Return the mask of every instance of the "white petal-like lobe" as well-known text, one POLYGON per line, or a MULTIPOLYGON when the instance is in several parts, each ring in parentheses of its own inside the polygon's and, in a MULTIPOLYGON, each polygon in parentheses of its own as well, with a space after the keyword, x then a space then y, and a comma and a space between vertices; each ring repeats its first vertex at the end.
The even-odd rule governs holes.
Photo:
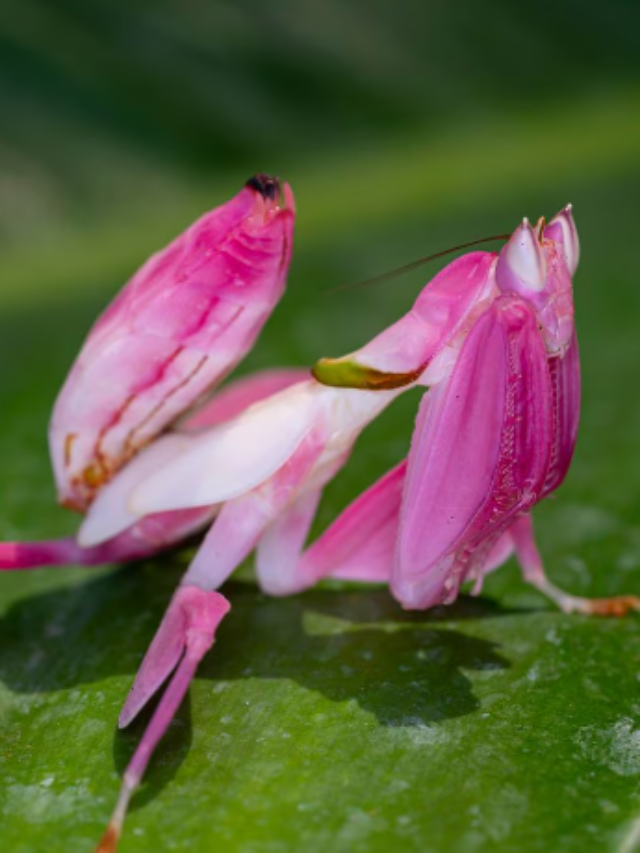
POLYGON ((127 504, 130 494, 137 485, 189 446, 191 438, 181 434, 171 434, 158 439, 135 458, 109 483, 99 492, 94 502, 89 509, 79 531, 77 539, 80 546, 86 548, 101 544, 123 532, 139 520, 139 516, 129 510, 127 504))
POLYGON ((235 420, 191 437, 190 446, 155 473, 148 477, 135 488, 129 500, 129 511, 137 515, 209 505, 229 500, 254 488, 269 478, 288 460, 313 425, 315 396, 309 393, 310 383, 303 383, 251 408, 235 420))

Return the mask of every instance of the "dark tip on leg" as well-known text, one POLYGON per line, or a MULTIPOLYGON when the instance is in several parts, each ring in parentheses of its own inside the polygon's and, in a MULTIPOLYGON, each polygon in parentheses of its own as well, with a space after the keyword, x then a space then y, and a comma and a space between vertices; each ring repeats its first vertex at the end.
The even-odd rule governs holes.
POLYGON ((266 200, 275 201, 280 191, 279 179, 263 174, 258 174, 249 179, 246 183, 246 186, 255 190, 261 194, 266 200))

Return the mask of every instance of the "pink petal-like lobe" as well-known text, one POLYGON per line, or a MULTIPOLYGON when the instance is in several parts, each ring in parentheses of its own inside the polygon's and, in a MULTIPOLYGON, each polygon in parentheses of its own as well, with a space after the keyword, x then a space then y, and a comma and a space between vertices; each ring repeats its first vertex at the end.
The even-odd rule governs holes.
POLYGON ((258 334, 282 294, 290 258, 294 215, 291 193, 285 184, 280 198, 263 195, 252 183, 226 204, 202 217, 164 250, 153 256, 124 288, 93 327, 56 402, 50 427, 50 450, 61 503, 84 511, 97 492, 136 452, 220 382, 251 348, 258 334))
POLYGON ((196 653, 200 658, 212 644, 218 624, 230 610, 230 603, 219 593, 208 593, 190 586, 181 586, 177 590, 138 672, 134 683, 119 719, 120 728, 127 726, 156 692, 175 668, 184 653, 196 653))
POLYGON ((300 573, 309 585, 325 576, 354 581, 377 582, 389 582, 398 532, 399 515, 407 464, 404 459, 352 502, 324 533, 309 547, 301 562, 300 573))
POLYGON ((435 388, 424 398, 416 425, 408 465, 397 552, 392 579, 393 594, 408 608, 423 608, 455 599, 461 582, 481 569, 494 543, 517 514, 530 508, 541 496, 549 464, 552 439, 552 393, 546 352, 534 313, 527 302, 517 297, 500 297, 478 321, 467 338, 450 378, 435 388))

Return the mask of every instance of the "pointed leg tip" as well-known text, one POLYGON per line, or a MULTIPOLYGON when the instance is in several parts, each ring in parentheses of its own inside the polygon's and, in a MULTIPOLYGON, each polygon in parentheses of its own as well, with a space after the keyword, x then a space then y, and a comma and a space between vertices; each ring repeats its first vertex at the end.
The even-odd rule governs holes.
POLYGON ((118 841, 120 834, 119 829, 115 826, 113 822, 110 822, 97 847, 96 848, 95 853, 116 853, 118 841))
POLYGON ((138 779, 132 774, 125 772, 115 809, 104 833, 94 853, 116 853, 117 848, 130 801, 138 785, 138 779))

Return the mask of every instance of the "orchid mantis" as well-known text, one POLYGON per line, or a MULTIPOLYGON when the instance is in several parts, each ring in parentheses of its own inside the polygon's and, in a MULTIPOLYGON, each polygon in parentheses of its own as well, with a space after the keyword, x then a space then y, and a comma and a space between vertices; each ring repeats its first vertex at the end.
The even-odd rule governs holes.
POLYGON ((573 278, 579 259, 579 243, 570 205, 548 224, 541 218, 533 229, 525 218, 493 263, 485 286, 470 285, 463 271, 446 299, 436 300, 433 284, 423 291, 412 312, 366 347, 346 358, 320 361, 313 371, 321 382, 344 387, 392 387, 419 380, 432 388, 422 401, 408 459, 357 500, 335 524, 335 529, 357 527, 364 513, 382 513, 390 522, 371 530, 365 545, 387 555, 392 593, 405 608, 425 608, 455 600, 462 582, 473 580, 478 594, 484 577, 515 551, 526 579, 568 612, 617 616, 640 608, 640 599, 634 596, 590 600, 571 596, 556 588, 547 578, 534 540, 530 510, 559 486, 567 474, 577 438, 580 398, 580 368, 573 314, 573 278), (461 318, 453 311, 470 291, 476 294, 461 318), (442 331, 435 344, 431 339, 431 326, 442 331))
MULTIPOLYGON (((125 727, 170 678, 125 776, 117 806, 99 850, 114 851, 130 799, 230 605, 217 590, 255 547, 258 583, 273 596, 295 593, 326 577, 385 582, 403 607, 420 609, 454 601, 462 584, 472 580, 478 593, 484 577, 515 551, 527 579, 568 611, 618 615, 640 606, 635 596, 593 601, 569 596, 548 582, 532 533, 530 509, 560 485, 569 468, 577 433, 580 391, 579 359, 573 320, 573 278, 580 254, 577 233, 569 207, 547 224, 523 222, 498 255, 473 251, 450 264, 425 287, 409 313, 360 350, 342 359, 322 359, 306 380, 296 373, 268 374, 226 391, 177 429, 157 435, 237 362, 255 337, 255 326, 249 321, 221 355, 218 350, 227 331, 207 337, 213 372, 193 381, 199 347, 180 325, 175 363, 190 355, 168 391, 162 371, 153 382, 128 385, 115 403, 109 396, 84 411, 77 401, 92 372, 92 352, 122 368, 130 355, 119 356, 121 311, 117 303, 102 322, 115 345, 102 346, 99 327, 66 384, 52 423, 52 453, 63 502, 86 511, 76 541, 0 546, 0 566, 15 568, 74 560, 85 564, 138 557, 176 542, 186 534, 213 523, 179 587, 140 668, 119 720, 125 727), (361 431, 406 388, 426 387, 408 457, 363 494, 305 552, 304 545, 324 486, 343 468, 361 431), (225 405, 225 392, 236 403, 225 405)), ((293 211, 290 190, 283 190, 283 205, 275 204, 276 192, 265 179, 242 193, 241 220, 223 218, 225 229, 270 228, 268 261, 260 279, 271 296, 255 307, 250 293, 240 313, 219 309, 232 326, 254 309, 260 325, 279 294, 288 262, 293 211)), ((222 279, 237 272, 239 247, 224 254, 222 279)), ((136 358, 141 356, 129 329, 124 335, 136 358)), ((168 260, 173 281, 183 267, 168 260)), ((165 268, 160 262, 150 269, 151 279, 165 268)))
POLYGON ((339 360, 321 360, 314 369, 315 378, 295 385, 243 412, 235 421, 180 440, 167 435, 131 462, 126 474, 102 489, 80 529, 79 542, 97 548, 148 515, 224 504, 180 586, 141 667, 119 721, 126 726, 169 677, 174 673, 125 776, 119 802, 104 841, 106 851, 116 842, 128 804, 154 748, 176 710, 201 659, 210 646, 229 605, 216 590, 255 547, 258 580, 265 591, 278 596, 299 591, 326 576, 389 582, 393 595, 407 608, 424 608, 454 601, 463 582, 473 580, 478 593, 484 576, 516 551, 527 579, 568 610, 615 615, 640 607, 635 597, 590 601, 563 594, 547 580, 533 537, 529 510, 562 482, 568 470, 577 434, 579 402, 579 361, 573 321, 572 277, 578 262, 578 239, 570 209, 563 210, 547 227, 542 219, 534 229, 525 220, 498 256, 476 251, 453 262, 423 290, 410 313, 357 353, 339 360), (429 387, 419 413, 409 457, 361 497, 303 554, 303 547, 323 487, 345 463, 361 430, 402 392, 415 383, 429 387), (144 457, 164 446, 162 466, 148 466, 144 457))

